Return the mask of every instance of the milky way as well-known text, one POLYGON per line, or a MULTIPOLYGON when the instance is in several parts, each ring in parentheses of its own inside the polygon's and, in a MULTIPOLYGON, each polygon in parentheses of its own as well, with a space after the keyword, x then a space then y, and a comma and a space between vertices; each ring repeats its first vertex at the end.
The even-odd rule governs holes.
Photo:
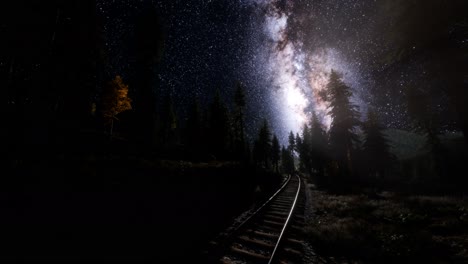
MULTIPOLYGON (((246 128, 249 139, 253 141, 264 118, 268 119, 272 128, 282 143, 286 144, 289 131, 298 132, 305 123, 309 122, 313 110, 319 115, 325 128, 329 126, 331 121, 328 115, 328 102, 322 100, 318 95, 326 86, 331 69, 341 72, 344 81, 353 91, 353 101, 359 108, 363 119, 369 106, 374 107, 387 126, 399 128, 408 125, 408 116, 404 102, 404 89, 418 78, 426 78, 418 63, 400 65, 397 70, 384 71, 387 66, 386 58, 396 51, 385 38, 392 39, 386 32, 395 20, 404 10, 391 0, 370 1, 334 0, 194 0, 166 0, 123 1, 98 1, 98 11, 103 15, 105 22, 106 39, 110 60, 109 75, 121 74, 125 77, 132 74, 128 62, 131 57, 126 44, 131 42, 135 18, 150 6, 155 7, 163 18, 167 34, 163 58, 155 77, 160 94, 172 94, 181 117, 194 97, 198 97, 205 106, 210 103, 216 90, 220 90, 225 102, 232 107, 233 90, 237 81, 241 81, 246 88, 247 100, 247 112, 246 128)), ((413 46, 410 51, 417 51, 417 47, 413 46)))
MULTIPOLYGON (((310 121, 312 111, 316 112, 321 118, 325 127, 329 127, 331 120, 328 114, 328 103, 320 98, 319 92, 325 89, 331 69, 341 72, 344 80, 354 91, 354 103, 358 105, 363 112, 367 108, 363 101, 363 96, 366 92, 367 86, 360 76, 359 69, 347 61, 338 48, 325 44, 318 46, 307 46, 302 39, 291 39, 290 34, 291 30, 290 21, 303 14, 295 13, 294 1, 280 1, 254 0, 245 2, 254 6, 258 10, 254 14, 261 17, 262 27, 252 34, 252 41, 257 43, 260 38, 264 41, 262 47, 258 52, 261 57, 267 57, 267 63, 263 65, 259 63, 255 64, 255 74, 263 74, 268 76, 266 85, 270 87, 269 94, 271 101, 271 110, 276 118, 275 128, 284 142, 288 131, 299 132, 302 126, 310 121), (264 35, 259 34, 258 30, 262 30, 264 35)), ((300 28, 294 28, 296 34, 302 31, 306 32, 310 29, 308 24, 300 28)), ((314 23, 314 19, 309 19, 309 23, 314 23)), ((316 38, 321 38, 317 33, 316 38)))

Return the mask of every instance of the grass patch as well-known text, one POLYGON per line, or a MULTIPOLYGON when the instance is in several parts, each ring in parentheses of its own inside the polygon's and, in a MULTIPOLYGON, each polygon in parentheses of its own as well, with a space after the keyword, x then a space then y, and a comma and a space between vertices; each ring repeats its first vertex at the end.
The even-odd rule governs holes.
POLYGON ((305 231, 310 241, 319 255, 354 263, 468 263, 468 199, 446 196, 402 196, 392 193, 384 192, 371 196, 351 194, 343 195, 337 195, 313 189, 312 194, 312 201, 315 217, 308 223, 305 231))

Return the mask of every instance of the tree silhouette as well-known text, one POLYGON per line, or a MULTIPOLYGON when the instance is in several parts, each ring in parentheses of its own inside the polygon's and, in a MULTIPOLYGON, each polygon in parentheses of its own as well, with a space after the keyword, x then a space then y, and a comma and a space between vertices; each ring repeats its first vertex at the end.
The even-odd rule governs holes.
POLYGON ((442 156, 443 149, 439 137, 438 117, 436 111, 433 111, 430 102, 431 98, 424 90, 413 87, 409 87, 407 91, 407 99, 408 113, 414 121, 416 130, 425 134, 427 139, 427 144, 430 149, 432 155, 434 170, 439 177, 442 176, 442 164, 443 154, 442 156))
POLYGON ((293 131, 290 131, 288 138, 288 144, 289 142, 288 149, 292 154, 295 149, 295 137, 293 131))
POLYGON ((278 172, 279 172, 280 151, 280 147, 278 139, 276 135, 273 135, 272 142, 271 155, 271 159, 274 166, 275 171, 278 172))
POLYGON ((358 137, 354 130, 361 123, 358 119, 359 114, 358 107, 350 102, 350 100, 352 93, 350 89, 342 80, 340 75, 336 71, 332 70, 326 89, 326 99, 330 102, 329 111, 332 121, 329 133, 329 139, 331 154, 336 161, 338 166, 338 172, 339 176, 349 175, 352 171, 352 158, 354 147, 359 141, 358 137))
POLYGON ((220 158, 225 158, 227 154, 228 150, 229 140, 229 129, 230 129, 228 112, 227 108, 221 98, 219 90, 217 90, 214 96, 212 104, 210 105, 209 116, 209 139, 210 145, 209 147, 215 157, 220 158))
POLYGON ((202 127, 202 119, 200 105, 198 99, 194 98, 190 106, 188 113, 186 132, 185 138, 188 148, 193 155, 194 153, 194 158, 197 152, 199 155, 202 151, 203 134, 202 127))
POLYGON ((104 120, 110 124, 110 137, 113 133, 114 120, 117 120, 116 115, 124 111, 131 109, 131 100, 128 96, 128 85, 124 84, 121 76, 117 75, 115 78, 106 85, 103 96, 103 103, 102 101, 103 109, 102 109, 104 120))
POLYGON ((167 94, 160 114, 161 114, 160 137, 162 147, 169 147, 176 143, 176 130, 178 126, 178 122, 174 107, 172 96, 169 94, 167 94))
POLYGON ((234 115, 234 141, 235 153, 238 158, 245 154, 245 137, 244 118, 245 120, 244 113, 246 104, 244 88, 241 82, 236 83, 236 89, 234 97, 235 108, 234 115))
POLYGON ((386 64, 380 74, 385 75, 410 61, 417 61, 425 71, 424 80, 429 82, 419 89, 428 91, 432 88, 443 90, 449 98, 449 102, 457 117, 457 123, 464 135, 466 146, 468 148, 468 108, 466 104, 468 97, 468 92, 466 80, 466 72, 468 72, 468 46, 466 42, 468 35, 468 25, 465 12, 468 8, 468 1, 447 1, 443 6, 439 0, 415 0, 413 1, 388 1, 388 7, 391 12, 386 12, 387 20, 394 20, 398 23, 392 23, 381 37, 383 41, 394 47, 393 54, 384 53, 380 55, 386 59, 381 61, 386 64))
POLYGON ((268 164, 270 160, 271 156, 271 133, 266 119, 264 119, 263 123, 259 131, 258 138, 255 142, 254 145, 254 157, 256 164, 260 164, 266 168, 269 168, 268 164))
POLYGON ((132 86, 132 94, 134 94, 134 108, 136 119, 136 129, 137 133, 136 138, 141 144, 147 145, 152 142, 158 128, 156 122, 157 117, 156 102, 159 98, 157 83, 156 73, 164 51, 165 32, 160 15, 155 7, 146 7, 137 18, 134 29, 134 37, 128 45, 130 50, 131 63, 130 66, 133 73, 129 82, 132 86))
POLYGON ((284 173, 290 174, 294 173, 295 168, 294 165, 294 158, 290 150, 285 148, 284 145, 281 150, 281 160, 282 168, 284 173))
POLYGON ((316 180, 318 184, 323 184, 325 181, 325 174, 324 176, 325 169, 325 165, 327 161, 328 152, 327 147, 327 139, 326 132, 323 128, 322 125, 315 112, 313 112, 312 115, 310 133, 310 153, 311 165, 316 171, 316 180))
POLYGON ((295 139, 294 150, 297 152, 299 152, 302 147, 302 139, 299 134, 300 133, 296 133, 295 139))
POLYGON ((383 178, 385 174, 385 171, 391 164, 393 157, 390 151, 390 147, 387 139, 383 133, 383 127, 379 122, 377 114, 373 109, 368 109, 367 119, 362 126, 365 138, 363 144, 363 149, 364 157, 366 161, 366 165, 367 171, 372 178, 383 178))
MULTIPOLYGON (((97 28, 98 24, 95 0, 84 0, 82 1, 50 1, 46 2, 22 1, 3 2, 0 21, 3 42, 0 45, 0 75, 2 90, 0 106, 3 113, 9 113, 4 121, 4 128, 0 135, 1 139, 7 139, 6 145, 21 142, 20 145, 43 151, 43 144, 48 144, 47 150, 56 149, 50 144, 62 142, 56 146, 61 150, 65 142, 73 144, 78 143, 77 136, 84 127, 89 128, 91 119, 90 114, 92 99, 103 86, 96 85, 96 56, 97 28)), ((13 151, 28 152, 15 147, 13 151)))
POLYGON ((310 131, 310 130, 307 124, 304 124, 302 130, 302 137, 297 147, 299 155, 300 167, 301 170, 308 173, 310 176, 312 172, 311 170, 310 149, 311 136, 310 131))
POLYGON ((436 112, 432 111, 430 101, 431 99, 429 95, 424 91, 415 87, 409 87, 407 90, 407 100, 408 112, 411 117, 414 121, 416 130, 422 131, 427 134, 429 144, 435 146, 439 144, 438 133, 438 122, 436 112))

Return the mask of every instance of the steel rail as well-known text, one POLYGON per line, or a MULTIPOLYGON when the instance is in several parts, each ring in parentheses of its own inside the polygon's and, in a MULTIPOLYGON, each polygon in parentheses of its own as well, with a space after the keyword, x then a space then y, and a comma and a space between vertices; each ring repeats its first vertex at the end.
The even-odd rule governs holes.
MULTIPOLYGON (((225 246, 231 243, 237 233, 242 232, 242 228, 252 222, 256 221, 255 218, 259 216, 262 211, 266 209, 270 204, 274 202, 277 197, 283 192, 291 181, 294 176, 288 174, 288 177, 277 191, 257 209, 231 231, 227 233, 225 238, 220 249, 222 248, 223 253, 220 252, 214 255, 224 255, 227 248, 225 246)), ((301 187, 301 181, 300 177, 296 175, 298 182, 298 187, 293 201, 288 213, 285 221, 281 228, 281 231, 273 249, 272 254, 267 258, 269 264, 273 263, 278 252, 281 244, 284 239, 286 231, 296 207, 301 187)))
POLYGON ((234 229, 231 233, 231 235, 240 230, 242 226, 243 226, 247 223, 254 217, 274 199, 287 185, 290 181, 291 179, 291 175, 289 175, 287 180, 285 182, 270 198, 255 211, 246 219, 234 229))
POLYGON ((298 197, 300 192, 301 186, 301 181, 300 177, 296 175, 296 178, 297 176, 299 182, 298 187, 293 204, 281 232, 277 242, 275 246, 271 256, 270 257, 268 264, 272 264, 276 255, 275 255, 282 241, 283 236, 288 226, 290 220, 295 208, 298 197))

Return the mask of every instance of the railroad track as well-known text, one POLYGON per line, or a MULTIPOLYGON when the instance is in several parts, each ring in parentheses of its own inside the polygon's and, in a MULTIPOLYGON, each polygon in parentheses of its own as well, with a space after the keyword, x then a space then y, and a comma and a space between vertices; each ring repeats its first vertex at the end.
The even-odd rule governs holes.
POLYGON ((304 200, 303 185, 299 176, 291 176, 282 184, 281 188, 262 205, 252 213, 243 221, 228 232, 223 237, 212 242, 213 247, 207 254, 209 259, 208 263, 223 263, 227 264, 238 263, 301 263, 303 252, 303 242, 297 238, 301 232, 304 219, 303 214, 304 200))

